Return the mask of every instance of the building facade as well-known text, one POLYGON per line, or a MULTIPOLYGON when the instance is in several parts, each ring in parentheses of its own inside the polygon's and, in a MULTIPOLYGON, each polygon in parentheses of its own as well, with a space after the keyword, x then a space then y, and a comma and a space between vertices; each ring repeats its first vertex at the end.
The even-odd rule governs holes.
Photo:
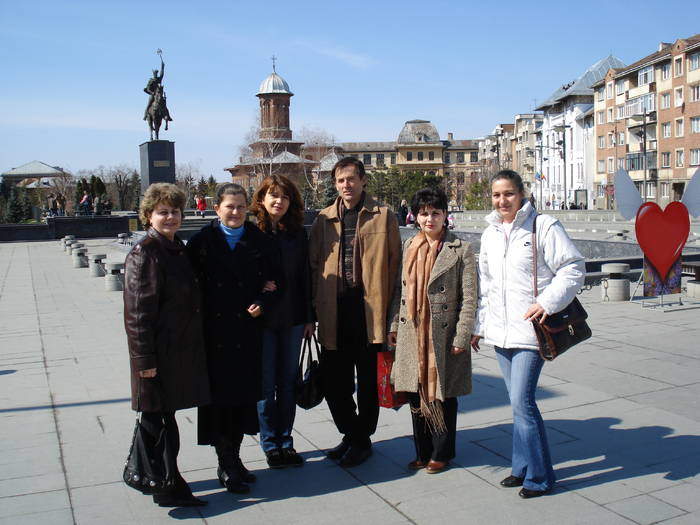
POLYGON ((602 80, 595 84, 596 190, 596 208, 612 209, 614 202, 613 176, 618 169, 626 169, 645 200, 658 202, 662 206, 674 200, 680 200, 686 184, 700 165, 700 34, 672 43, 661 43, 657 51, 624 68, 610 69, 602 80))
POLYGON ((563 85, 535 109, 543 111, 543 118, 537 149, 544 179, 542 188, 545 204, 549 202, 551 208, 559 208, 573 204, 590 208, 593 203, 594 180, 590 177, 593 171, 586 165, 589 134, 586 129, 586 115, 594 105, 594 92, 592 86, 606 75, 611 68, 622 68, 626 65, 614 56, 609 56, 594 64, 575 80, 563 85))
POLYGON ((355 157, 362 161, 368 172, 379 170, 397 169, 401 171, 418 171, 428 175, 442 176, 446 178, 451 206, 461 206, 464 201, 469 184, 481 173, 477 141, 454 139, 453 134, 448 132, 447 140, 442 140, 436 128, 429 120, 410 120, 405 123, 396 141, 376 142, 347 142, 338 144, 344 155, 355 157))

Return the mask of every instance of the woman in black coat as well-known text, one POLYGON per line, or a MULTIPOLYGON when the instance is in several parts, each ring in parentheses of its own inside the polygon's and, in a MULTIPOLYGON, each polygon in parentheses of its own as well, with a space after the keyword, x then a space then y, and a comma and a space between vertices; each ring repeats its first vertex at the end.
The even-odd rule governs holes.
POLYGON ((198 409, 198 444, 215 446, 219 465, 217 473, 221 484, 231 492, 244 493, 249 491, 248 483, 256 478, 242 464, 239 453, 244 434, 256 434, 258 430, 256 403, 261 399, 261 358, 264 324, 263 316, 277 295, 267 283, 276 280, 276 273, 273 268, 274 248, 270 240, 254 225, 245 221, 248 208, 246 192, 240 185, 229 183, 219 187, 214 208, 218 217, 194 236, 187 245, 187 251, 198 276, 203 295, 204 329, 212 398, 211 405, 198 409))
POLYGON ((293 447, 292 430, 296 412, 295 387, 302 337, 311 337, 314 331, 313 315, 311 303, 311 287, 307 237, 303 225, 303 204, 299 192, 294 183, 284 176, 273 175, 264 179, 254 196, 252 210, 256 215, 259 228, 271 237, 277 248, 281 277, 278 303, 266 313, 263 352, 263 399, 258 402, 258 414, 260 426, 260 442, 270 468, 278 468, 303 465, 303 459, 293 447))
MULTIPOLYGON (((125 261, 124 318, 130 356, 132 408, 141 412, 141 423, 144 429, 157 438, 164 427, 173 456, 167 463, 175 465, 180 443, 175 411, 209 403, 209 386, 201 323, 200 291, 195 276, 185 252, 185 246, 176 235, 181 223, 186 198, 183 192, 173 184, 157 183, 147 189, 140 207, 141 219, 148 229, 145 237, 132 248, 125 261)), ((162 506, 198 506, 207 503, 193 496, 189 487, 176 469, 174 487, 166 494, 153 496, 154 501, 162 506)))

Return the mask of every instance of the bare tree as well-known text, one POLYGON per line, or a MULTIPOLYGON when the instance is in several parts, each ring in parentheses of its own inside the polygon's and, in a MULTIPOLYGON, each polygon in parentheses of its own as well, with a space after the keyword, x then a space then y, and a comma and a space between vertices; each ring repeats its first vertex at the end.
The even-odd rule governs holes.
POLYGON ((332 182, 320 169, 321 161, 328 155, 336 151, 336 140, 334 136, 328 132, 320 128, 315 128, 303 127, 298 133, 299 140, 304 142, 302 149, 302 157, 315 162, 315 164, 310 164, 304 163, 302 168, 306 187, 302 191, 306 207, 322 207, 323 202, 326 200, 327 186, 332 182))
POLYGON ((196 189, 195 187, 197 183, 198 179, 202 177, 198 162, 176 163, 176 185, 182 189, 186 196, 186 207, 190 207, 192 204, 192 196, 196 189))
POLYGON ((139 189, 139 180, 138 173, 135 169, 125 165, 117 165, 106 169, 105 177, 108 182, 106 185, 111 199, 117 203, 118 209, 125 210, 133 209, 138 199, 139 189))

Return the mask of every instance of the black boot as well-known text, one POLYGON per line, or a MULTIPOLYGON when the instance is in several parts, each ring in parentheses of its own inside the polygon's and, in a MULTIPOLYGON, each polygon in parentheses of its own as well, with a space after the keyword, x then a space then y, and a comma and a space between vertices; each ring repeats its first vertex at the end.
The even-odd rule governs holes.
POLYGON ((193 495, 189 486, 179 473, 177 473, 175 484, 171 490, 164 494, 153 495, 153 502, 162 507, 182 507, 203 506, 207 505, 207 501, 198 498, 193 495))
POLYGON ((243 470, 237 465, 240 461, 238 454, 238 450, 231 441, 223 441, 215 447, 219 465, 217 471, 217 475, 221 485, 226 488, 227 491, 235 493, 248 493, 250 489, 249 485, 245 482, 243 470))

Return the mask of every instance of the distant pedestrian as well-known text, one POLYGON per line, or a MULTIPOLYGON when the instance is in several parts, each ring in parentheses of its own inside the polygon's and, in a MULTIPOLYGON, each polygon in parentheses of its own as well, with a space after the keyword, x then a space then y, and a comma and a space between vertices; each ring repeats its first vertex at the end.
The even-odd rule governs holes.
POLYGON ((408 213, 409 213, 408 204, 406 200, 407 199, 402 199, 399 209, 399 226, 406 226, 406 222, 408 213))
POLYGON ((205 199, 203 195, 198 195, 196 198, 196 208, 197 212, 201 217, 205 217, 205 212, 207 208, 207 204, 205 199))

